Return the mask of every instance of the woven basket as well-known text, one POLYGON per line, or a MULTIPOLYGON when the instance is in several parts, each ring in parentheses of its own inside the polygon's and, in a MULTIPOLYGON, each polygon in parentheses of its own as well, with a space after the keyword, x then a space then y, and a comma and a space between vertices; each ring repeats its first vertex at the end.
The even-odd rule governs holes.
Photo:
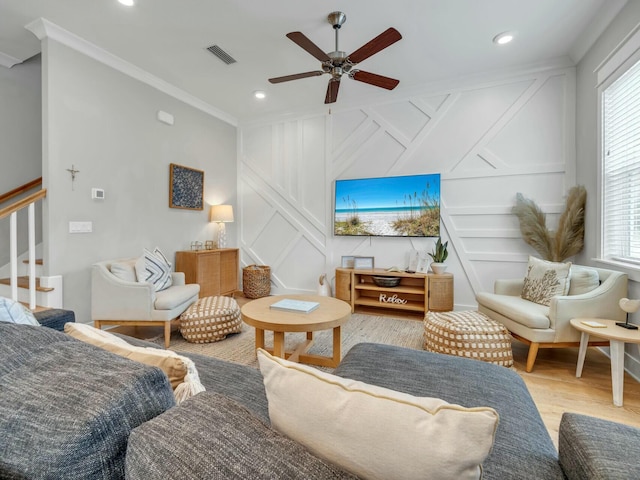
POLYGON ((271 286, 271 282, 270 278, 271 270, 269 266, 249 265, 243 269, 243 292, 245 297, 253 299, 267 296, 270 294, 271 286))
POLYGON ((502 324, 494 321, 482 313, 475 311, 461 311, 444 313, 428 312, 424 322, 424 349, 429 351, 474 359, 509 367, 513 366, 513 360, 510 334, 502 324))

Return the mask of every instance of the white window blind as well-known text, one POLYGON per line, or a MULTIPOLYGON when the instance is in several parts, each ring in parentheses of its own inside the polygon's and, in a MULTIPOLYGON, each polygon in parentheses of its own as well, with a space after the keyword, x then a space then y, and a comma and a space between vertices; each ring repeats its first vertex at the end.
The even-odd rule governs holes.
POLYGON ((602 254, 605 259, 640 265, 640 61, 604 90, 602 100, 603 123, 602 198, 603 217, 602 222, 602 254))

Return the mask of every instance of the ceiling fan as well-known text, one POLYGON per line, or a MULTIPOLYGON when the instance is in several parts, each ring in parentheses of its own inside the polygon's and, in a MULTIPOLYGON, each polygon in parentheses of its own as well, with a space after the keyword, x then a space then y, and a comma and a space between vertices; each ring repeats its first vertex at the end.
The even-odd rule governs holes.
POLYGON ((323 51, 301 32, 290 32, 286 36, 321 62, 321 70, 307 72, 268 79, 270 83, 278 83, 327 74, 331 75, 326 93, 325 104, 336 103, 341 78, 343 74, 347 74, 349 78, 372 85, 390 90, 394 89, 399 84, 399 80, 352 68, 357 64, 393 44, 402 38, 401 34, 394 28, 388 29, 349 55, 339 49, 338 37, 339 30, 346 20, 346 15, 342 12, 336 11, 328 15, 328 21, 333 27, 335 31, 335 51, 327 53, 323 51))

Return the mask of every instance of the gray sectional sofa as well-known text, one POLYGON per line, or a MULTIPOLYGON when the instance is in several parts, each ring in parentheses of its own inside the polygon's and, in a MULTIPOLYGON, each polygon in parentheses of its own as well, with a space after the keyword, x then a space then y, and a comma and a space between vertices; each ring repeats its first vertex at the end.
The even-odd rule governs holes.
MULTIPOLYGON (((0 323, 0 479, 104 479, 161 480, 198 478, 253 479, 297 479, 354 478, 347 472, 310 454, 300 445, 272 430, 268 423, 268 404, 259 370, 199 355, 190 355, 207 390, 176 406, 168 379, 161 371, 114 355, 48 328, 0 323)), ((483 464, 483 479, 502 479, 640 478, 640 467, 635 458, 618 456, 611 446, 636 453, 640 446, 639 430, 581 416, 565 415, 560 432, 560 457, 522 380, 511 370, 477 361, 377 344, 359 344, 348 352, 335 374, 419 396, 432 396, 465 406, 491 406, 501 415, 492 452, 483 464)), ((128 339, 133 344, 151 346, 139 340, 128 339)), ((426 456, 430 445, 424 444, 426 456)))

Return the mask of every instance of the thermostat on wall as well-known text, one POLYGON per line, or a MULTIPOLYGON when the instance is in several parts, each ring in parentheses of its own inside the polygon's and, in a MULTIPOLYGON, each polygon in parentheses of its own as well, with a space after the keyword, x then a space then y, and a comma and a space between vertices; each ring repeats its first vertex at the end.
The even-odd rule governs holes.
POLYGON ((92 188, 92 197, 90 198, 95 199, 104 200, 105 196, 105 192, 104 189, 96 188, 92 188))

